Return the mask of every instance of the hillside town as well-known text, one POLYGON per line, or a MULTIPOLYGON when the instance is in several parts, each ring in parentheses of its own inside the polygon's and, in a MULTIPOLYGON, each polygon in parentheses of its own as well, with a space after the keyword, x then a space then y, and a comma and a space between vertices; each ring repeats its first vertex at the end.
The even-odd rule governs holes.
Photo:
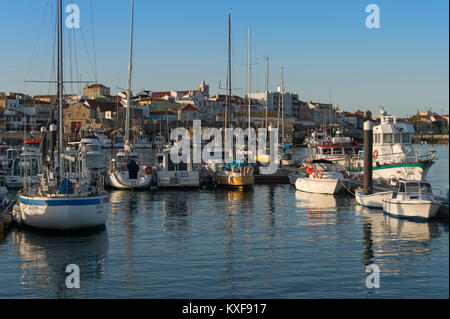
MULTIPOLYGON (((314 101, 303 101, 296 92, 283 92, 275 91, 250 93, 251 120, 255 128, 265 126, 267 106, 267 124, 274 126, 279 125, 280 116, 283 116, 287 135, 295 144, 301 144, 311 131, 320 127, 330 129, 344 128, 348 134, 358 139, 362 138, 363 122, 369 119, 377 122, 377 117, 362 107, 355 112, 346 111, 337 105, 314 101), (282 103, 284 108, 279 111, 282 103)), ((167 134, 166 130, 181 125, 192 126, 192 120, 202 120, 203 125, 219 127, 223 124, 226 95, 217 94, 210 95, 209 85, 202 81, 196 89, 159 91, 143 90, 135 94, 132 100, 131 119, 131 129, 134 134, 145 134, 151 138, 159 133, 167 134)), ((81 95, 71 94, 64 95, 65 104, 64 115, 65 131, 69 139, 77 140, 88 131, 103 131, 110 135, 123 131, 125 115, 125 108, 121 102, 126 96, 126 92, 118 92, 112 96, 110 88, 100 83, 86 84, 81 95)), ((0 129, 3 133, 10 132, 32 133, 50 122, 57 122, 56 95, 39 95, 31 96, 23 93, 11 92, 0 92, 0 129)), ((426 110, 420 111, 408 118, 400 118, 399 120, 413 124, 417 134, 421 135, 438 134, 448 134, 449 114, 439 114, 426 110)), ((243 96, 231 95, 231 122, 236 126, 245 125, 248 118, 249 94, 243 96)))

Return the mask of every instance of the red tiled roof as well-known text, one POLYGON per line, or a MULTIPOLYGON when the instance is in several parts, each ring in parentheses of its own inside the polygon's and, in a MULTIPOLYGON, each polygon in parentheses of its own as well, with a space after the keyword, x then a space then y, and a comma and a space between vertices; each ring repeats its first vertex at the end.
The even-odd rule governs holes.
POLYGON ((190 104, 185 104, 178 110, 187 111, 199 111, 199 107, 198 109, 195 105, 188 103, 190 104))

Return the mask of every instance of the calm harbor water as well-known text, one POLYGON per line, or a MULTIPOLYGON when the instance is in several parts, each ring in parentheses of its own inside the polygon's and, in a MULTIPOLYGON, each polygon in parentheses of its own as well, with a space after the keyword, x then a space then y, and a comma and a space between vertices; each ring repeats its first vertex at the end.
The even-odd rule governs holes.
MULTIPOLYGON (((212 190, 136 192, 114 191, 110 193, 111 207, 106 229, 92 233, 62 236, 15 229, 0 243, 0 298, 449 298, 449 226, 436 221, 421 223, 385 216, 381 211, 358 207, 353 197, 346 195, 333 196, 300 193, 291 185, 257 185, 249 191, 212 190), (65 283, 67 274, 64 268, 69 264, 76 264, 80 266, 81 289, 67 289, 65 283), (367 289, 365 266, 374 263, 380 267, 380 289, 367 289)), ((449 182, 449 145, 434 146, 439 159, 431 169, 427 178, 435 188, 445 191, 449 182)), ((298 151, 300 156, 305 155, 304 149, 298 151)), ((423 152, 432 146, 422 146, 423 152)))

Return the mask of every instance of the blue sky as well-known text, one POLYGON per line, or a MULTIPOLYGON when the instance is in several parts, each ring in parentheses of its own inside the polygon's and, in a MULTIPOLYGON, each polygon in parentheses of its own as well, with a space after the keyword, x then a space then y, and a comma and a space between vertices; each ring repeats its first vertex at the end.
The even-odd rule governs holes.
MULTIPOLYGON (((251 1, 174 0, 160 1, 135 0, 135 31, 133 89, 168 90, 194 89, 202 79, 209 83, 211 93, 221 92, 218 87, 220 81, 225 84, 227 15, 230 10, 232 17, 232 33, 233 87, 241 88, 234 93, 241 95, 246 93, 247 29, 251 25, 252 89, 264 91, 265 71, 264 56, 270 56, 270 89, 275 90, 280 81, 280 67, 284 67, 285 89, 297 92, 301 99, 325 102, 331 101, 346 110, 353 111, 357 109, 377 111, 379 105, 385 106, 389 112, 404 115, 414 113, 419 109, 430 108, 434 111, 448 113, 449 101, 449 13, 448 1, 441 0, 421 1, 406 0, 376 1, 347 0, 297 1, 251 1), (372 3, 379 5, 381 29, 366 29, 366 6, 372 3)), ((69 32, 65 29, 65 80, 75 79, 81 74, 83 80, 96 80, 111 87, 114 93, 117 87, 126 88, 129 38, 130 0, 64 0, 64 6, 73 3, 79 5, 81 13, 81 28, 69 32)), ((29 94, 53 93, 55 89, 46 84, 25 84, 24 80, 54 80, 52 70, 56 0, 1 0, 0 37, 0 91, 24 91, 29 94)), ((65 91, 78 93, 78 85, 67 85, 65 91)))

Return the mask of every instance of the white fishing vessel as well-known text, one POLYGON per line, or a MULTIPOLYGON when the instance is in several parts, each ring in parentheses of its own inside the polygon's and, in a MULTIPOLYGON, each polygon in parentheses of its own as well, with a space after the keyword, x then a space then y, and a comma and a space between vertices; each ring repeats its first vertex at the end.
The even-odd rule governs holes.
POLYGON ((397 182, 396 189, 390 198, 383 200, 383 210, 386 214, 397 217, 416 219, 424 219, 426 220, 434 218, 440 207, 440 202, 435 199, 430 184, 420 180, 401 180, 397 182))
POLYGON ((112 160, 108 176, 108 182, 110 186, 119 189, 141 189, 150 187, 153 179, 153 172, 151 166, 147 166, 142 163, 139 164, 138 158, 138 154, 134 151, 134 147, 130 140, 130 118, 131 98, 131 84, 132 62, 134 10, 134 1, 132 0, 131 5, 130 41, 130 45, 128 71, 128 86, 126 96, 122 96, 121 104, 123 102, 126 109, 125 128, 125 137, 123 149, 119 150, 115 158, 112 160))
POLYGON ((337 172, 325 172, 318 168, 313 174, 311 174, 307 177, 298 177, 295 183, 296 189, 304 192, 326 194, 335 194, 340 192, 344 188, 344 184, 348 181, 341 173, 337 172))
MULTIPOLYGON (((422 155, 417 152, 412 144, 411 135, 415 133, 414 127, 410 124, 397 122, 396 116, 387 116, 382 106, 380 109, 380 124, 373 127, 373 179, 377 181, 395 185, 395 180, 405 179, 424 180, 429 169, 435 162, 434 152, 422 155)), ((351 160, 350 166, 347 170, 352 176, 358 176, 362 174, 363 166, 363 151, 360 151, 357 157, 351 160)))
POLYGON ((58 161, 59 175, 54 170, 54 158, 50 158, 50 167, 44 167, 38 175, 39 183, 34 185, 25 180, 23 190, 19 194, 18 203, 13 210, 13 215, 16 220, 27 226, 43 229, 60 230, 77 230, 104 226, 109 210, 109 198, 100 185, 92 185, 91 181, 83 179, 80 174, 77 179, 66 178, 65 160, 78 164, 78 171, 85 171, 89 168, 80 165, 76 158, 65 154, 64 139, 63 89, 62 24, 62 0, 58 0, 58 92, 59 116, 58 161))
POLYGON ((308 144, 308 149, 310 153, 310 157, 316 160, 327 160, 333 163, 341 165, 342 170, 346 164, 347 160, 357 155, 364 147, 350 137, 344 135, 342 130, 337 130, 333 136, 324 136, 323 138, 315 139, 311 140, 308 144))

